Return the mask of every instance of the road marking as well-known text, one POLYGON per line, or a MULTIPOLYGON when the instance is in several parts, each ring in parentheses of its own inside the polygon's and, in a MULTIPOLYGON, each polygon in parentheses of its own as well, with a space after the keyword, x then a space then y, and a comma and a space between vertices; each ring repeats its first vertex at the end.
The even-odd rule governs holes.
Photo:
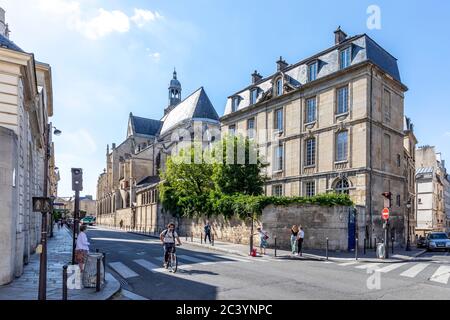
POLYGON ((400 274, 400 276, 408 277, 413 278, 415 277, 427 267, 431 264, 425 263, 419 263, 400 274))
POLYGON ((327 264, 332 264, 335 262, 329 261, 325 261, 322 263, 327 264))
POLYGON ((133 261, 141 266, 146 269, 152 272, 154 272, 155 268, 156 269, 160 267, 146 260, 142 259, 136 259, 138 260, 133 260, 133 261))
POLYGON ((230 260, 232 260, 242 262, 248 263, 252 262, 250 260, 234 257, 222 255, 217 256, 223 259, 230 260))
POLYGON ((431 275, 430 281, 446 284, 447 284, 450 277, 450 267, 448 266, 440 266, 432 276, 431 275))
POLYGON ((130 269, 122 263, 120 262, 113 262, 109 263, 109 266, 118 273, 119 273, 119 275, 126 279, 134 277, 138 277, 139 275, 132 270, 130 269))
POLYGON ((218 263, 219 262, 203 262, 199 263, 199 265, 214 265, 218 263))
POLYGON ((378 263, 367 263, 369 264, 365 264, 360 266, 356 266, 355 268, 360 269, 375 269, 377 272, 377 269, 379 265, 378 263))
POLYGON ((348 262, 339 264, 339 266, 348 266, 353 265, 359 263, 356 261, 350 261, 352 262, 348 262))
POLYGON ((179 255, 181 256, 178 256, 178 258, 189 261, 190 262, 199 263, 204 261, 204 260, 190 256, 183 255, 179 255))
POLYGON ((399 268, 405 265, 407 265, 407 263, 394 263, 382 268, 375 270, 378 272, 384 273, 388 273, 389 272, 399 268))
POLYGON ((121 293, 123 296, 132 300, 150 300, 146 298, 129 291, 122 288, 121 293))

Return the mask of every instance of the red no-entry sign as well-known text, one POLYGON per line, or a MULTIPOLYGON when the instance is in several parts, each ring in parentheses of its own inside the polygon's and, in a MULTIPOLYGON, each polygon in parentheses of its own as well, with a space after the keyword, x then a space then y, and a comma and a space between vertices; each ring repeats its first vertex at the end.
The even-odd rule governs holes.
POLYGON ((382 211, 382 217, 384 220, 388 220, 389 218, 389 213, 390 213, 388 208, 384 208, 382 211))

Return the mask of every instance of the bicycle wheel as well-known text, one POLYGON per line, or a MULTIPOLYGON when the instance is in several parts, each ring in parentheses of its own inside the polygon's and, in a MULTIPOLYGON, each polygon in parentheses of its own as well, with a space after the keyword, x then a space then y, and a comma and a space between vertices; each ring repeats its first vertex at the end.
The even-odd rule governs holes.
POLYGON ((175 253, 172 253, 171 256, 170 261, 171 259, 171 272, 175 273, 177 272, 178 262, 177 257, 175 253))

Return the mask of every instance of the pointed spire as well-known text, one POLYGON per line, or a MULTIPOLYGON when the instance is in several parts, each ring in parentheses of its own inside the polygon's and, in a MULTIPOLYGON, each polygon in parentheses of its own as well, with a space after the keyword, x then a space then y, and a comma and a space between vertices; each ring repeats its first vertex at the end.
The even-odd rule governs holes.
POLYGON ((173 79, 177 79, 177 74, 176 69, 174 66, 173 79))

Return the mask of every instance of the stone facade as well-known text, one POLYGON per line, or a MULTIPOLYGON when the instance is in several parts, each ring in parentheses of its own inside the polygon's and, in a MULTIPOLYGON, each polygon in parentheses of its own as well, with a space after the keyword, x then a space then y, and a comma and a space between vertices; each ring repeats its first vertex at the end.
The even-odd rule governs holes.
MULTIPOLYGON (((406 205, 411 184, 407 179, 407 173, 414 155, 404 149, 405 138, 408 134, 404 126, 404 94, 408 88, 401 82, 396 60, 365 34, 342 40, 326 51, 291 66, 281 60, 277 62, 277 72, 267 78, 257 77, 251 85, 229 97, 224 115, 221 119, 222 131, 237 134, 248 135, 248 127, 253 127, 253 135, 261 154, 269 165, 266 172, 270 179, 266 187, 266 195, 305 196, 334 191, 348 193, 355 203, 367 213, 364 225, 367 239, 383 236, 381 213, 384 205, 383 192, 391 192, 393 196, 390 224, 397 244, 405 244, 407 236, 406 230, 408 211, 406 205), (346 66, 341 65, 345 49, 350 50, 346 66)), ((410 137, 412 146, 407 150, 415 150, 415 140, 410 137)))
MULTIPOLYGON (((33 55, 26 53, 8 39, 8 32, 4 32, 0 37, 1 46, 0 51, 0 200, 0 254, 2 258, 0 264, 0 285, 10 282, 23 273, 23 267, 28 261, 40 240, 41 222, 41 214, 32 212, 32 205, 31 200, 33 196, 42 196, 44 191, 44 182, 47 178, 48 196, 56 196, 58 176, 55 171, 54 148, 49 134, 50 147, 49 175, 44 178, 44 170, 46 150, 45 144, 47 132, 48 120, 53 114, 51 69, 49 65, 36 62, 33 55)), ((0 10, 0 24, 4 24, 4 11, 0 10)))
POLYGON ((417 235, 423 235, 432 231, 446 231, 448 223, 445 204, 446 178, 446 170, 440 154, 436 153, 435 148, 431 146, 423 146, 416 150, 416 168, 417 196, 417 235))
MULTIPOLYGON (((220 138, 220 131, 219 118, 204 89, 200 88, 181 101, 181 84, 177 79, 177 75, 175 71, 169 86, 169 105, 165 108, 163 117, 159 120, 136 117, 130 114, 128 123, 126 140, 118 146, 112 144, 112 151, 107 146, 106 159, 106 168, 99 178, 97 186, 97 223, 105 225, 118 226, 122 222, 123 226, 134 228, 152 229, 156 228, 157 215, 162 215, 160 206, 158 202, 157 187, 160 181, 159 174, 164 170, 166 161, 171 152, 180 146, 191 141, 203 141, 203 137, 220 138)), ((206 145, 212 141, 204 141, 206 145)))

